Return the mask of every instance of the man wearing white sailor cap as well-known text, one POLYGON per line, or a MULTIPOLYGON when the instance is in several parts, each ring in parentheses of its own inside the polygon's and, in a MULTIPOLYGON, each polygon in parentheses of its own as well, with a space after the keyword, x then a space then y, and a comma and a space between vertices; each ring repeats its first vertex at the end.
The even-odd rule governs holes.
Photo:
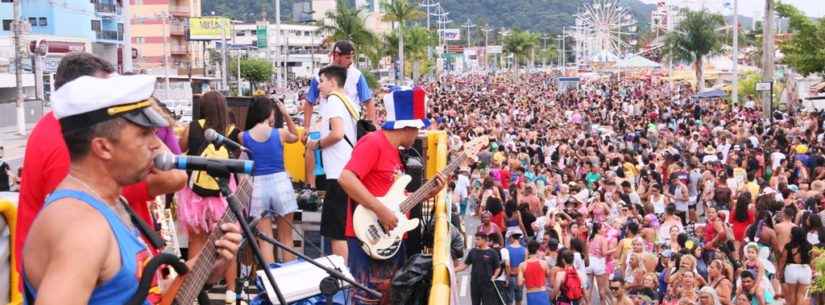
MULTIPOLYGON (((71 160, 69 174, 46 200, 45 207, 33 222, 23 252, 24 280, 27 303, 48 304, 125 304, 137 290, 141 269, 152 256, 129 216, 126 205, 120 197, 121 187, 141 181, 153 170, 152 158, 163 145, 154 134, 154 128, 164 127, 169 124, 154 107, 155 77, 137 75, 100 78, 84 76, 65 84, 52 95, 54 114, 59 121, 71 160)), ((241 237, 237 224, 225 224, 220 227, 225 234, 215 244, 222 259, 213 272, 217 279, 223 274, 224 266, 223 261, 231 261, 237 251, 241 237)))

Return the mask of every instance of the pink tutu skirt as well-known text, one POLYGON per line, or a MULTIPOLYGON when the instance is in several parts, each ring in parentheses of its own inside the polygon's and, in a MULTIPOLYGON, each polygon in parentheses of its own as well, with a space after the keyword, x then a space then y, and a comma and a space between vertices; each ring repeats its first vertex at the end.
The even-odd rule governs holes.
MULTIPOLYGON (((206 234, 210 232, 223 216, 227 208, 227 202, 223 196, 207 197, 202 197, 196 193, 187 185, 176 194, 177 200, 177 219, 186 229, 190 233, 197 233, 206 234)), ((230 189, 234 192, 236 188, 236 184, 233 176, 230 181, 230 189)))

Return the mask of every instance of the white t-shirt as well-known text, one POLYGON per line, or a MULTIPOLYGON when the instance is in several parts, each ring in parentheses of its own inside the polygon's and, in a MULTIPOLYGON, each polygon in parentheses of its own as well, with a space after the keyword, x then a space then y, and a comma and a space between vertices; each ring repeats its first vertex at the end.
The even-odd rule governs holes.
POLYGON ((781 161, 785 159, 786 158, 785 154, 782 153, 778 151, 775 151, 770 154, 771 164, 771 169, 775 170, 776 169, 781 165, 781 161))
MULTIPOLYGON (((345 137, 336 143, 323 148, 322 151, 323 164, 327 179, 338 179, 344 167, 350 159, 353 148, 346 140, 347 138, 354 146, 356 143, 356 135, 355 122, 343 102, 336 96, 331 95, 320 104, 319 114, 322 118, 320 132, 322 138, 327 137, 331 132, 330 127, 330 118, 341 118, 343 124, 345 137)), ((352 108, 357 118, 360 115, 357 107, 351 104, 352 108)))
POLYGON ((459 174, 455 185, 455 191, 459 196, 459 198, 464 198, 468 197, 468 189, 470 185, 470 181, 468 177, 467 176, 463 174, 459 174))
MULTIPOLYGON (((500 254, 502 263, 506 266, 510 266, 509 251, 505 248, 507 247, 502 247, 500 250, 500 254)), ((495 279, 498 281, 506 281, 507 279, 507 274, 503 269, 500 275, 500 276, 495 279)))

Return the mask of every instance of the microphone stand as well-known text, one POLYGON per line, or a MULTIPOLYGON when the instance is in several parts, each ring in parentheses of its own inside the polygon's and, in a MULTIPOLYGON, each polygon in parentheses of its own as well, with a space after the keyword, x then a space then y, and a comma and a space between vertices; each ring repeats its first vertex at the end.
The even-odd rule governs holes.
POLYGON ((319 285, 322 293, 325 296, 327 304, 332 304, 332 296, 341 288, 337 281, 337 280, 341 280, 350 284, 354 287, 364 291, 376 297, 381 298, 383 294, 363 285, 345 275, 339 271, 319 263, 302 253, 298 252, 286 245, 260 232, 259 230, 255 229, 255 234, 258 238, 294 255, 315 266, 325 271, 329 274, 329 277, 324 278, 319 285))
POLYGON ((288 305, 285 299, 273 276, 264 260, 253 233, 245 217, 237 198, 232 193, 229 187, 229 180, 230 172, 226 167, 215 164, 210 164, 207 173, 216 179, 219 185, 221 193, 226 199, 228 203, 228 207, 232 212, 240 225, 242 230, 243 236, 247 239, 256 261, 260 266, 264 266, 264 272, 267 279, 271 284, 281 305, 288 305))

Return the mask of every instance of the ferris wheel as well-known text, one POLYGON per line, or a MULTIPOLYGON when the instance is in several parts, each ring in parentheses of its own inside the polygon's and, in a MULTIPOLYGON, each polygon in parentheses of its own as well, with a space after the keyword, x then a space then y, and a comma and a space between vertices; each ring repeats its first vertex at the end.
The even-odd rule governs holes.
POLYGON ((637 29, 637 22, 628 9, 620 5, 618 0, 592 0, 591 4, 585 4, 579 13, 575 15, 575 25, 571 35, 576 42, 576 57, 578 62, 605 62, 616 61, 627 52, 636 44, 635 37, 637 29))

